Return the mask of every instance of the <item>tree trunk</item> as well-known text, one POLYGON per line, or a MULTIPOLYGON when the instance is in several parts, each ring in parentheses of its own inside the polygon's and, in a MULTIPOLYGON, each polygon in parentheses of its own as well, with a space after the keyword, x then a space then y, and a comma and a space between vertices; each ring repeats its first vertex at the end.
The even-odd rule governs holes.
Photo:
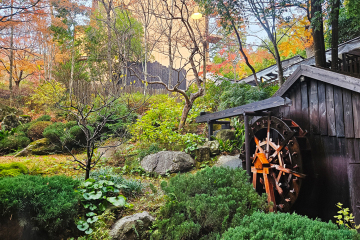
POLYGON ((193 103, 193 102, 186 100, 183 110, 180 122, 178 129, 180 131, 184 126, 186 122, 188 114, 192 107, 193 103))
POLYGON ((232 21, 232 25, 234 30, 236 34, 239 45, 239 49, 243 57, 244 58, 247 65, 250 69, 252 72, 254 76, 255 82, 257 86, 259 85, 256 74, 255 70, 249 62, 249 61, 244 51, 243 52, 242 42, 239 34, 236 28, 234 23, 232 21))
POLYGON ((331 10, 331 23, 332 27, 331 46, 332 50, 331 57, 331 69, 336 70, 338 69, 338 49, 339 29, 339 10, 340 0, 334 0, 331 10))
POLYGON ((314 41, 315 63, 317 67, 326 67, 325 47, 324 46, 323 24, 322 15, 321 1, 319 0, 311 0, 311 5, 312 27, 313 39, 314 41))
POLYGON ((278 69, 278 75, 279 83, 279 87, 281 87, 282 86, 284 82, 283 69, 280 56, 276 42, 274 43, 273 43, 275 51, 276 61, 278 69))
MULTIPOLYGON (((13 51, 14 45, 14 27, 15 26, 11 25, 11 29, 10 44, 10 67, 9 71, 10 71, 9 77, 9 81, 10 99, 10 108, 12 105, 13 90, 12 87, 13 71, 14 53, 14 49, 13 51)), ((11 0, 11 15, 10 19, 12 19, 13 9, 13 0, 11 0)))

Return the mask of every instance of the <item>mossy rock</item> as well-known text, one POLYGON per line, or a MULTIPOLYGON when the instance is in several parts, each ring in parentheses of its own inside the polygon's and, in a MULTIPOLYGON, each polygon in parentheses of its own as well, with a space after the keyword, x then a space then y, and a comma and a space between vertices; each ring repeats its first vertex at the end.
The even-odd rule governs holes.
POLYGON ((11 177, 17 176, 21 174, 27 174, 29 171, 27 167, 22 164, 17 162, 12 162, 14 163, 6 164, 0 164, 0 177, 2 177, 13 176, 11 177))
POLYGON ((3 121, 4 117, 11 114, 18 115, 23 114, 23 112, 22 111, 15 108, 10 107, 2 104, 0 104, 0 121, 3 121))
POLYGON ((31 122, 32 118, 31 120, 31 116, 27 115, 20 115, 19 118, 19 120, 21 124, 25 124, 31 122))
POLYGON ((61 152, 61 147, 60 147, 57 145, 52 143, 49 139, 45 138, 43 138, 29 144, 27 147, 20 152, 15 155, 15 157, 25 156, 32 155, 46 155, 53 154, 61 152))
POLYGON ((221 141, 226 142, 228 140, 235 140, 235 132, 236 132, 235 130, 223 129, 218 132, 217 133, 215 137, 217 138, 215 139, 223 140, 221 141))
POLYGON ((11 114, 4 117, 1 123, 1 129, 3 130, 10 131, 12 129, 17 127, 21 124, 18 117, 14 114, 11 114))

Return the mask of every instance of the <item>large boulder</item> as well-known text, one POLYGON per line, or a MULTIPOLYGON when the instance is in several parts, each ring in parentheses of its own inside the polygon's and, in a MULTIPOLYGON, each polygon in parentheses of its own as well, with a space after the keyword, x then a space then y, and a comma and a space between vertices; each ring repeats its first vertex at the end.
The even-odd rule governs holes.
POLYGON ((221 167, 237 168, 242 167, 242 162, 238 155, 233 156, 227 155, 224 155, 220 156, 217 162, 214 166, 219 166, 217 167, 223 166, 221 167))
POLYGON ((18 117, 14 114, 11 114, 4 117, 2 122, 1 123, 1 129, 4 130, 9 131, 13 128, 15 128, 21 124, 18 117))
POLYGON ((23 114, 23 112, 22 111, 15 108, 10 107, 2 104, 0 102, 0 121, 2 121, 3 120, 5 116, 12 114, 16 115, 23 114))
POLYGON ((223 129, 221 131, 220 129, 218 133, 217 131, 216 138, 223 141, 224 142, 228 140, 235 140, 235 132, 236 132, 235 130, 223 129))
POLYGON ((204 146, 207 147, 209 147, 210 151, 211 156, 212 155, 216 155, 220 153, 219 146, 220 148, 219 142, 216 140, 212 141, 209 141, 205 142, 204 146))
POLYGON ((155 218, 151 216, 148 212, 144 211, 145 212, 135 214, 130 216, 127 216, 115 222, 115 223, 110 231, 110 235, 113 239, 118 240, 135 240, 139 239, 143 240, 145 239, 149 239, 149 235, 147 231, 151 225, 155 218))
POLYGON ((162 151, 157 153, 146 156, 141 162, 141 166, 146 170, 144 171, 157 173, 161 175, 165 175, 168 173, 172 173, 186 170, 193 167, 195 163, 194 159, 190 155, 183 152, 177 151, 162 151))
POLYGON ((61 152, 61 147, 60 147, 57 145, 52 143, 49 139, 45 138, 43 138, 29 144, 28 146, 14 156, 17 157, 33 155, 45 155, 54 154, 60 152, 61 152))

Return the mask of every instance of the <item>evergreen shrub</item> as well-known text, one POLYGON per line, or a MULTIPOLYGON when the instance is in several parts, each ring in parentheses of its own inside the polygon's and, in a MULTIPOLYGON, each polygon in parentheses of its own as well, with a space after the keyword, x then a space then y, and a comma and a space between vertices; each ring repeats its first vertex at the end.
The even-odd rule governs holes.
POLYGON ((162 97, 163 101, 152 104, 151 109, 144 114, 141 119, 138 119, 136 123, 131 126, 130 131, 132 135, 132 140, 141 142, 143 146, 148 147, 153 144, 157 144, 161 149, 176 150, 181 150, 185 148, 188 142, 197 143, 203 142, 204 138, 188 131, 193 123, 196 117, 200 115, 201 109, 194 107, 191 110, 187 118, 187 122, 183 130, 187 133, 184 134, 178 130, 179 124, 183 109, 183 103, 177 103, 174 98, 167 97, 167 98, 162 97))
POLYGON ((85 143, 85 136, 83 132, 80 127, 79 127, 75 121, 71 121, 67 123, 57 122, 45 128, 43 134, 44 137, 49 139, 53 143, 61 146, 65 146, 69 149, 75 148, 85 143))
POLYGON ((192 239, 196 240, 201 239, 215 239, 229 228, 237 226, 245 215, 250 215, 260 209, 265 210, 267 206, 265 195, 261 197, 257 194, 249 180, 248 176, 244 170, 219 167, 208 168, 208 167, 194 174, 180 174, 170 179, 168 183, 162 182, 161 186, 167 196, 166 204, 160 210, 156 223, 157 229, 153 235, 154 239, 192 239))
POLYGON ((0 177, 13 176, 13 177, 21 174, 25 174, 29 172, 28 168, 22 164, 18 162, 11 162, 13 163, 5 164, 0 164, 0 177))
POLYGON ((35 120, 36 122, 45 121, 50 121, 51 120, 51 116, 47 115, 44 115, 40 117, 35 120))
POLYGON ((26 137, 25 133, 21 132, 16 132, 11 135, 9 135, 5 136, 1 141, 0 139, 0 152, 3 153, 8 153, 22 149, 29 145, 30 141, 31 140, 27 137, 26 137))
POLYGON ((74 220, 78 212, 79 195, 74 189, 79 185, 79 181, 63 176, 44 177, 40 176, 23 175, 19 175, 11 178, 7 177, 0 179, 0 208, 1 218, 5 219, 11 217, 21 220, 22 224, 28 225, 32 227, 48 234, 50 239, 66 229, 76 228, 74 220))
POLYGON ((221 102, 219 108, 221 110, 222 110, 239 106, 266 99, 270 97, 275 93, 279 86, 272 86, 264 88, 260 87, 254 87, 247 84, 232 84, 221 94, 220 98, 221 102))
POLYGON ((245 216, 237 227, 228 229, 223 235, 221 239, 224 240, 245 239, 258 240, 272 240, 295 239, 299 240, 316 239, 342 240, 351 239, 360 239, 359 236, 355 230, 349 230, 344 228, 340 228, 332 222, 327 223, 316 220, 312 220, 305 216, 301 216, 296 214, 284 213, 265 213, 257 212, 250 216, 245 216))
POLYGON ((40 139, 44 137, 43 135, 44 129, 53 123, 49 121, 40 121, 32 124, 31 125, 28 129, 27 131, 27 135, 30 139, 34 141, 40 139))

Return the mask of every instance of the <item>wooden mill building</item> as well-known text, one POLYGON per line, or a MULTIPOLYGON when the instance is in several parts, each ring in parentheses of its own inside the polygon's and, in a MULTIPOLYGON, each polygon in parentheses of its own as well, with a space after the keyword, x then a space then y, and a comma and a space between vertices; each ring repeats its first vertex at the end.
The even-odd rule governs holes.
MULTIPOLYGON (((287 80, 272 98, 219 112, 202 115, 197 118, 197 122, 207 122, 212 135, 212 125, 220 119, 243 115, 245 120, 246 134, 245 155, 242 156, 246 168, 253 179, 254 185, 259 190, 259 183, 254 182, 256 156, 262 151, 269 152, 267 157, 271 163, 266 166, 271 169, 274 180, 270 181, 270 193, 274 192, 278 210, 287 209, 313 218, 318 217, 326 221, 333 220, 338 210, 335 204, 339 202, 350 208, 354 214, 356 222, 360 224, 360 79, 331 71, 302 64, 287 80), (279 148, 279 152, 265 150, 270 148, 264 139, 269 139, 274 149, 279 148), (266 131, 267 127, 272 129, 270 137, 266 137, 266 131), (300 172, 306 175, 298 185, 300 172), (254 136, 260 140, 257 146, 254 141, 254 136), (271 157, 277 155, 279 159, 272 161, 271 157), (287 173, 286 179, 282 180, 284 174, 287 173), (261 151, 258 146, 263 146, 261 151)), ((258 170, 261 174, 265 174, 265 170, 258 170)))

